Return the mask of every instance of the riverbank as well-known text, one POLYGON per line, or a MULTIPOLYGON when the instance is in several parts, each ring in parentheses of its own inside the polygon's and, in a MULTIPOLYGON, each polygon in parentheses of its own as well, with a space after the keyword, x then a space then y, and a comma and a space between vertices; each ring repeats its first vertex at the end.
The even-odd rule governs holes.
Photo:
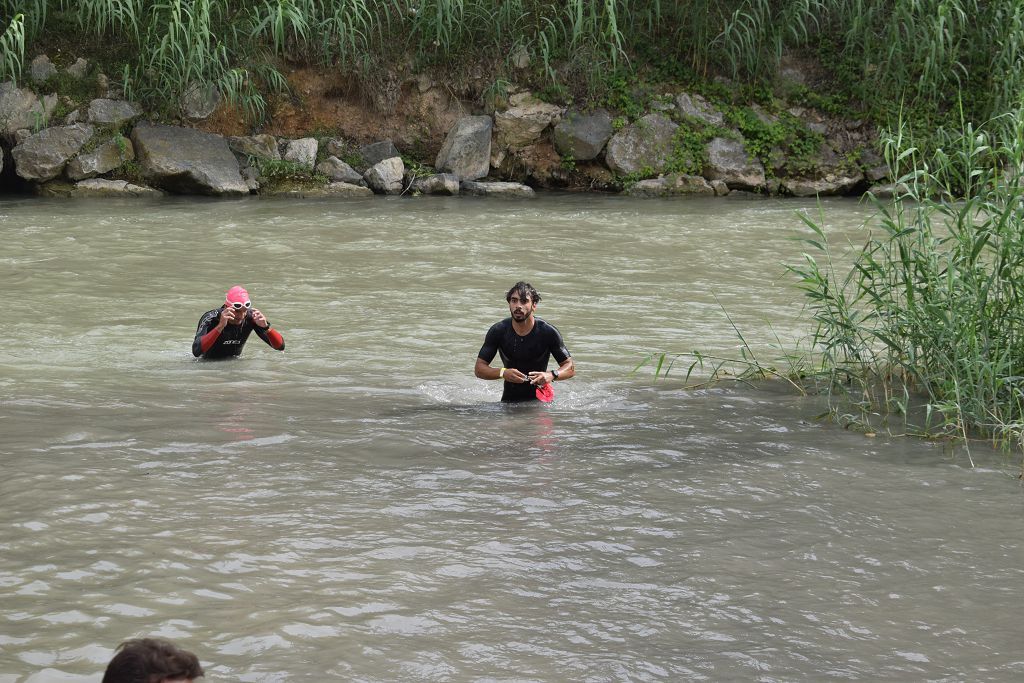
POLYGON ((356 194, 350 185, 381 193, 473 192, 514 192, 553 188, 656 196, 748 192, 773 196, 856 195, 906 174, 902 159, 890 155, 885 164, 878 138, 909 130, 921 158, 931 163, 946 154, 949 137, 970 126, 1007 134, 1002 117, 1018 106, 1024 75, 1018 62, 1024 40, 1024 9, 1009 0, 977 5, 955 2, 882 5, 786 2, 663 3, 656 0, 551 3, 538 0, 404 0, 393 2, 275 0, 254 4, 218 0, 35 2, 0 1, 0 83, 9 82, 0 97, 5 187, 33 193, 46 183, 59 194, 98 191, 112 179, 169 193, 356 194), (176 133, 225 160, 225 143, 237 162, 218 170, 226 176, 210 183, 183 152, 165 173, 135 148, 137 121, 211 133, 223 140, 176 133), (102 100, 130 108, 127 122, 94 116, 92 103, 102 100), (30 169, 32 156, 45 157, 44 169, 30 169), (517 183, 514 187, 462 183, 517 183), (78 169, 64 171, 84 154, 78 169))
POLYGON ((303 94, 298 103, 282 102, 256 131, 214 90, 184 99, 176 116, 150 111, 127 99, 98 66, 80 58, 61 68, 41 54, 29 66, 30 89, 11 82, 0 85, 0 114, 5 188, 48 196, 147 196, 156 193, 238 196, 242 195, 318 197, 417 194, 529 196, 536 190, 599 191, 647 197, 694 195, 723 196, 736 192, 795 197, 891 193, 888 168, 878 153, 877 130, 865 121, 844 119, 801 103, 799 95, 815 85, 813 68, 787 68, 764 103, 726 104, 668 84, 633 101, 628 115, 617 109, 548 103, 535 93, 509 82, 485 104, 456 97, 447 85, 420 74, 399 83, 391 114, 384 116, 345 88, 342 77, 304 68, 289 72, 291 90, 303 94))

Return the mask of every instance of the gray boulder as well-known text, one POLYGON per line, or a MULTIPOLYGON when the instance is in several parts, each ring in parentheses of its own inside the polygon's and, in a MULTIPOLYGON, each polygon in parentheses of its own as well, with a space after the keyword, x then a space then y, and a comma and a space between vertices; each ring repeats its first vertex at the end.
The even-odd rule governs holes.
POLYGON ((151 184, 175 193, 226 196, 248 195, 250 189, 240 175, 238 163, 222 136, 193 129, 174 126, 139 124, 132 130, 131 139, 144 176, 151 184))
POLYGON ((822 135, 828 135, 828 127, 827 123, 819 121, 811 121, 806 123, 808 129, 815 133, 822 135))
POLYGON ((840 196, 852 193, 863 181, 863 175, 859 171, 853 174, 844 175, 829 174, 823 178, 805 179, 786 179, 782 181, 782 186, 792 195, 798 197, 827 196, 840 196))
POLYGON ((536 143, 547 128, 561 116, 562 107, 540 101, 528 93, 520 93, 512 96, 511 107, 504 111, 496 113, 494 119, 495 135, 498 146, 503 149, 520 150, 536 143))
POLYGON ((314 138, 303 138, 290 141, 287 146, 283 157, 286 161, 290 161, 312 170, 315 166, 318 149, 318 141, 314 138))
POLYGON ((316 171, 326 176, 333 182, 341 182, 353 184, 360 184, 363 180, 363 176, 354 169, 348 164, 334 156, 330 156, 315 167, 316 171))
POLYGON ((663 197, 687 195, 715 195, 716 191, 709 182, 702 177, 683 174, 670 174, 656 179, 647 179, 636 183, 626 191, 628 195, 638 197, 663 197))
POLYGON ((714 107, 704 98, 698 94, 681 93, 676 98, 676 107, 680 114, 690 117, 708 124, 720 126, 724 124, 724 115, 714 107))
POLYGON ((18 88, 14 82, 10 81, 0 84, 0 133, 8 137, 13 137, 19 129, 34 129, 43 127, 47 125, 51 115, 58 103, 58 99, 55 94, 47 95, 41 99, 30 90, 18 88))
POLYGON ((47 55, 43 54, 38 56, 31 61, 29 69, 29 76, 31 80, 37 83, 42 83, 52 77, 57 75, 57 69, 51 62, 47 55))
POLYGON ((778 121, 778 117, 765 110, 761 105, 754 103, 749 107, 759 121, 766 126, 770 126, 774 124, 778 121))
POLYGON ((601 109, 586 113, 572 111, 566 114, 554 128, 553 141, 556 150, 563 157, 570 157, 576 161, 589 161, 598 156, 612 135, 612 117, 606 110, 601 109))
POLYGON ((491 135, 493 125, 490 116, 472 116, 459 119, 449 132, 435 161, 435 168, 442 173, 453 173, 462 180, 474 180, 485 177, 489 171, 490 159, 491 135))
POLYGON ((115 83, 112 83, 107 75, 101 72, 96 75, 97 88, 104 93, 106 98, 111 99, 121 99, 123 96, 122 88, 115 83))
POLYGON ((422 178, 418 178, 413 181, 411 189, 415 192, 422 194, 452 195, 458 195, 460 191, 460 186, 458 178, 453 174, 434 174, 422 178))
POLYGON ((79 57, 73 64, 66 69, 66 73, 73 78, 80 80, 86 77, 89 69, 89 62, 83 58, 79 57))
POLYGON ((335 197, 364 197, 373 196, 373 191, 367 187, 355 184, 343 182, 332 182, 323 187, 324 196, 335 197))
POLYGON ((812 177, 805 177, 809 174, 794 174, 800 177, 786 179, 782 180, 782 187, 791 194, 798 197, 844 195, 852 193, 856 188, 864 183, 864 173, 840 155, 826 142, 822 144, 812 161, 815 171, 812 177))
POLYGON ((48 128, 30 136, 12 149, 12 156, 14 161, 16 173, 25 180, 44 182, 57 177, 63 172, 69 160, 74 157, 95 132, 91 126, 84 124, 76 124, 68 126, 48 128))
POLYGON ((86 120, 90 123, 119 127, 141 116, 141 110, 135 105, 126 101, 101 98, 90 101, 86 120))
POLYGON ((164 196, 162 192, 150 187, 136 185, 123 180, 113 180, 94 178, 81 181, 71 186, 70 191, 62 195, 77 198, 143 197, 156 198, 164 196))
POLYGON ((670 161, 673 150, 673 138, 679 126, 662 114, 651 113, 619 131, 608 142, 605 155, 607 165, 614 172, 621 175, 626 175, 644 172, 654 175, 664 171, 670 161))
POLYGON ((241 175, 251 194, 259 191, 261 186, 259 180, 259 169, 249 166, 241 169, 241 175))
POLYGON ((240 156, 272 160, 280 160, 281 158, 276 138, 272 135, 262 134, 251 136, 232 136, 227 139, 228 145, 231 150, 240 156))
POLYGON ((77 181, 98 176, 121 167, 127 161, 134 160, 135 156, 131 141, 126 138, 121 137, 109 140, 90 152, 80 154, 68 163, 65 173, 69 179, 77 181))
POLYGON ((761 162, 747 154, 742 142, 724 138, 715 138, 706 145, 708 160, 703 175, 710 180, 723 180, 731 190, 757 190, 765 185, 765 170, 761 162))
POLYGON ((220 103, 220 94, 215 85, 193 82, 186 89, 182 96, 181 105, 182 114, 186 117, 193 120, 202 120, 207 118, 215 112, 220 103))
POLYGON ((888 184, 878 184, 871 186, 868 192, 877 199, 889 199, 898 196, 904 196, 910 194, 910 187, 904 183, 890 183, 888 184))
POLYGON ((366 187, 340 182, 335 182, 323 186, 301 187, 280 187, 261 193, 260 197, 309 198, 359 198, 372 197, 374 194, 372 190, 366 187))
POLYGON ((840 157, 828 142, 825 142, 820 145, 816 155, 812 158, 811 162, 820 175, 844 170, 846 164, 844 159, 840 157))
POLYGON ((860 165, 866 178, 872 183, 876 183, 889 177, 889 169, 884 159, 878 154, 871 150, 865 150, 860 157, 860 165))
POLYGON ((371 167, 363 176, 368 186, 375 192, 381 194, 399 194, 403 192, 404 163, 400 157, 393 157, 383 160, 371 167))
POLYGON ((486 182, 464 181, 461 184, 461 190, 463 194, 475 196, 523 197, 532 197, 536 194, 532 188, 524 184, 509 182, 486 182))
POLYGON ((385 140, 362 146, 359 151, 367 166, 371 167, 384 160, 396 157, 400 157, 400 153, 391 140, 385 140))
MULTIPOLYGON (((352 150, 351 146, 343 139, 332 138, 327 141, 325 147, 327 155, 342 158, 347 156, 352 157, 356 155, 351 154, 352 150)), ((391 156, 400 156, 396 150, 391 156)))
POLYGON ((715 192, 716 196, 725 196, 730 194, 730 190, 725 182, 721 180, 713 180, 709 182, 715 192))

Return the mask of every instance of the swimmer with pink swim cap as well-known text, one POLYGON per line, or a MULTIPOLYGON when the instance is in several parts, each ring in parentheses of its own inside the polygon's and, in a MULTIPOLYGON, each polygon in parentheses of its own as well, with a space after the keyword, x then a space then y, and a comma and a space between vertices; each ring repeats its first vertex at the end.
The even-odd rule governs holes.
POLYGON ((264 314, 253 306, 247 290, 239 284, 230 288, 225 295, 225 303, 219 308, 210 310, 200 318, 192 348, 193 355, 205 359, 217 359, 239 356, 250 334, 254 332, 270 346, 276 350, 284 350, 285 344, 282 335, 277 330, 273 329, 264 314))
POLYGON ((236 285, 227 291, 225 299, 226 303, 236 308, 251 308, 251 303, 248 292, 241 285, 236 285))

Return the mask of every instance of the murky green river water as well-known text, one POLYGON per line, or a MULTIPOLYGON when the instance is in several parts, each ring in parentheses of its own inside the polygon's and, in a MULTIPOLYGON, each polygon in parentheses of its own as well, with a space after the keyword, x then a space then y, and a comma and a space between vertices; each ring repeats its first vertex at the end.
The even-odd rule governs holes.
MULTIPOLYGON (((0 682, 97 681, 116 644, 131 636, 164 636, 199 655, 210 681, 488 681, 869 680, 1006 681, 1024 678, 1019 594, 1024 574, 1023 504, 1018 464, 976 446, 974 462, 940 445, 882 436, 872 439, 814 419, 822 404, 776 387, 687 389, 681 375, 663 382, 629 371, 652 350, 736 352, 737 341, 723 308, 767 359, 776 337, 788 343, 811 331, 781 264, 800 259, 798 210, 815 207, 792 201, 637 201, 615 197, 547 196, 521 202, 431 198, 333 202, 212 201, 102 202, 0 201, 0 279, 4 344, 0 362, 0 682), (548 407, 498 405, 500 386, 473 378, 472 366, 488 325, 508 314, 502 293, 522 277, 544 296, 538 313, 559 327, 579 369, 548 407), (198 317, 240 282, 288 342, 279 355, 253 336, 239 361, 197 364, 189 352, 198 317)), ((824 204, 829 233, 859 242, 868 209, 851 201, 824 204)))

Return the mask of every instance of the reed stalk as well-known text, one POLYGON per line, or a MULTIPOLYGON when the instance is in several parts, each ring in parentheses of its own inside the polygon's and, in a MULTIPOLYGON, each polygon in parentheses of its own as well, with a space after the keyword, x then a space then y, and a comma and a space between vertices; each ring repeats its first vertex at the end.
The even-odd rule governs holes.
POLYGON ((17 80, 20 76, 23 68, 25 45, 25 33, 24 14, 18 13, 12 17, 9 24, 0 38, 0 81, 17 80))

